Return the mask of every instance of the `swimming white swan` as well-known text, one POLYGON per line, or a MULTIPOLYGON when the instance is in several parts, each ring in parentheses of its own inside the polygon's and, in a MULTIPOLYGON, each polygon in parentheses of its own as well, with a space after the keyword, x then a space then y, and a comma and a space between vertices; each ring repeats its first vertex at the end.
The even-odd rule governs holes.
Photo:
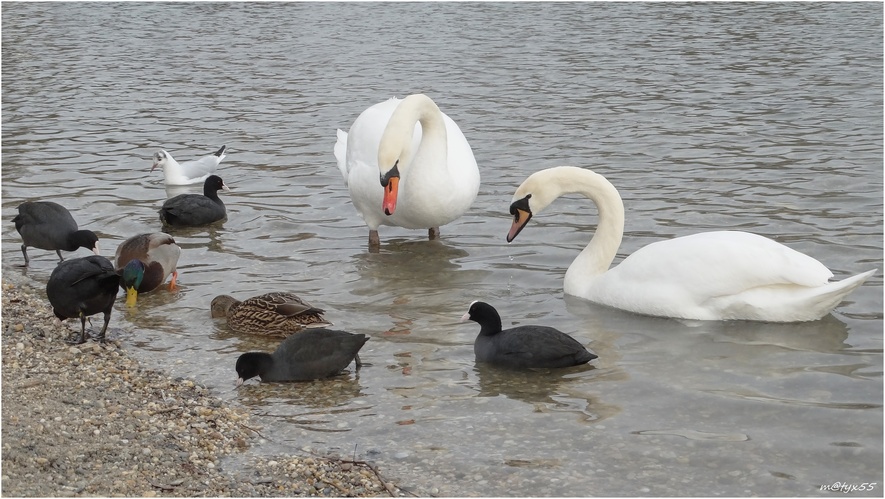
POLYGON ((398 226, 411 229, 428 228, 430 240, 439 236, 439 227, 457 219, 471 206, 478 192, 480 176, 471 148, 457 124, 439 109, 430 98, 422 94, 414 94, 401 100, 394 98, 372 106, 361 113, 347 133, 338 129, 334 153, 355 207, 370 229, 368 246, 377 248, 380 242, 377 230, 380 225, 398 226))
POLYGON ((609 268, 621 243, 625 218, 623 203, 616 188, 601 175, 582 168, 564 166, 539 171, 528 177, 516 190, 510 209, 514 219, 506 241, 511 242, 534 214, 539 213, 560 196, 571 193, 582 193, 596 204, 599 214, 598 226, 590 242, 569 267, 564 280, 564 293, 612 307, 646 315, 701 320, 749 320, 779 322, 794 322, 816 320, 831 312, 844 298, 874 273, 876 269, 836 282, 828 282, 833 273, 815 259, 762 236, 738 231, 706 232, 652 243, 638 250, 613 268, 609 268))

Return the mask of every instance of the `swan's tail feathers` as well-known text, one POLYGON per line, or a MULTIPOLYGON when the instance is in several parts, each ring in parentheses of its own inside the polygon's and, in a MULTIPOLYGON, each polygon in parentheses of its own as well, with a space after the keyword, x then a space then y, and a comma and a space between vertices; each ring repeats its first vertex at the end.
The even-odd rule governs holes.
POLYGON ((213 155, 220 158, 219 160, 225 156, 224 151, 225 153, 226 145, 222 145, 220 149, 216 151, 213 155))
POLYGON ((819 288, 820 292, 813 298, 814 302, 809 307, 820 311, 818 319, 823 317, 834 310, 847 296, 866 281, 866 280, 879 269, 874 269, 839 281, 829 283, 819 288))
POLYGON ((801 322, 819 320, 833 311, 851 292, 864 283, 878 269, 874 269, 839 281, 830 282, 820 286, 775 285, 758 287, 746 291, 738 296, 732 295, 723 298, 721 303, 709 303, 714 308, 718 308, 717 318, 755 320, 771 322, 801 322))
POLYGON ((867 279, 875 273, 879 269, 874 269, 833 283, 831 284, 836 287, 835 292, 843 297, 845 297, 858 287, 862 285, 867 279))
POLYGON ((337 141, 334 147, 334 154, 338 164, 338 166, 346 185, 348 180, 346 160, 347 143, 348 133, 338 129, 337 132, 337 141))

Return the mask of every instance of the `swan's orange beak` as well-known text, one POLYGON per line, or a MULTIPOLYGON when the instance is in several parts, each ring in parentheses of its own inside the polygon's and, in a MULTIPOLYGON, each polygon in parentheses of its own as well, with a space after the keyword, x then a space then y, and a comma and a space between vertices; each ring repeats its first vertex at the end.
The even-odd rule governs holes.
POLYGON ((510 206, 510 213, 514 218, 509 232, 506 239, 509 244, 521 231, 532 217, 532 212, 530 204, 530 200, 533 194, 527 194, 524 198, 514 201, 510 206))
POLYGON ((521 231, 526 226, 532 215, 531 212, 520 209, 516 209, 514 213, 514 219, 506 239, 509 244, 521 231))
POLYGON ((393 214, 396 208, 399 177, 390 177, 387 184, 384 188, 384 191, 382 207, 385 214, 389 216, 393 214))
POLYGON ((382 208, 385 214, 389 216, 393 214, 396 208, 398 189, 398 185, 400 178, 400 173, 398 169, 398 159, 391 169, 381 176, 380 181, 381 185, 384 189, 382 208))

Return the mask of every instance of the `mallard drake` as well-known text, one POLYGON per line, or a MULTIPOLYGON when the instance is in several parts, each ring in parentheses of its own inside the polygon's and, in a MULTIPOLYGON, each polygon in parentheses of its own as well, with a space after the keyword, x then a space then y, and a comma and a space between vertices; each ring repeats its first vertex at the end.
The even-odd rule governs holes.
POLYGON ((98 338, 103 343, 109 322, 111 313, 119 288, 119 277, 110 261, 102 256, 93 255, 87 257, 73 259, 61 262, 52 272, 46 287, 46 292, 54 313, 61 320, 77 317, 81 319, 81 333, 79 341, 68 341, 72 343, 84 343, 86 338, 85 325, 87 317, 100 312, 104 313, 104 323, 98 338))
POLYGON ((468 312, 462 316, 461 321, 471 320, 480 324, 481 328, 474 345, 476 361, 516 368, 560 368, 584 364, 598 357, 576 340, 567 334, 548 326, 531 325, 519 326, 503 330, 500 316, 494 307, 484 302, 474 301, 469 307, 468 312))
POLYGON ((336 376, 351 363, 355 360, 357 369, 362 365, 359 359, 358 352, 369 339, 366 335, 326 329, 314 329, 301 333, 292 335, 283 340, 273 353, 257 352, 244 353, 237 359, 236 368, 238 375, 237 386, 258 375, 262 382, 277 381, 306 381, 336 376))
POLYGON ((180 194, 166 200, 159 211, 159 218, 164 224, 172 226, 196 226, 207 225, 226 218, 226 207, 218 196, 218 190, 231 191, 219 176, 211 175, 204 181, 203 194, 180 194))
POLYGON ((24 267, 29 265, 29 258, 27 252, 28 246, 46 250, 55 250, 60 260, 64 261, 60 251, 74 251, 81 247, 92 250, 95 255, 99 255, 97 235, 90 230, 78 230, 78 225, 68 210, 57 203, 46 201, 23 202, 18 207, 19 214, 12 219, 16 229, 21 236, 23 242, 21 248, 25 261, 24 267))
POLYGON ((283 292, 271 292, 240 301, 228 295, 218 295, 211 301, 211 313, 213 318, 226 317, 229 327, 236 332, 272 336, 286 337, 307 327, 319 327, 331 325, 323 316, 324 310, 314 307, 293 293, 283 292))
POLYGON ((172 278, 169 284, 169 290, 174 290, 177 278, 177 265, 181 252, 180 248, 169 234, 158 232, 140 234, 130 237, 117 247, 115 258, 116 271, 122 275, 121 285, 127 293, 127 306, 134 306, 137 299, 137 294, 151 291, 161 286, 171 273, 172 278))

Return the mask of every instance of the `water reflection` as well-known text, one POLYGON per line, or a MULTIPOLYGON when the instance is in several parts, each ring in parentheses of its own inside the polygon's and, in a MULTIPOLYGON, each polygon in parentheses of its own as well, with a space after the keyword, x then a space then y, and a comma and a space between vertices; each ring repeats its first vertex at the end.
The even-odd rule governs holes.
POLYGON ((432 343, 449 336, 446 331, 454 328, 455 314, 449 311, 452 290, 464 290, 474 288, 488 271, 463 269, 457 260, 469 256, 468 252, 438 240, 428 241, 405 241, 393 240, 383 245, 380 253, 359 252, 351 257, 360 279, 352 283, 350 294, 356 297, 351 304, 344 305, 345 309, 360 310, 373 309, 388 316, 389 322, 380 326, 385 336, 410 335, 416 327, 423 329, 421 338, 432 343))
POLYGON ((171 329, 172 320, 164 310, 166 307, 173 306, 182 300, 188 291, 188 287, 177 284, 175 290, 169 290, 168 281, 156 289, 148 292, 138 294, 138 299, 134 307, 128 307, 122 298, 115 303, 115 310, 140 327, 146 328, 167 330, 171 329))
POLYGON ((605 328, 631 331, 660 338, 674 338, 670 341, 688 341, 696 345, 707 344, 710 349, 724 348, 730 356, 750 356, 768 347, 792 350, 828 353, 836 353, 850 347, 846 342, 849 332, 848 325, 831 314, 819 320, 799 323, 774 323, 739 321, 687 321, 638 315, 589 302, 566 294, 565 299, 568 311, 584 320, 588 324, 599 329, 605 328))
MULTIPOLYGON (((502 396, 532 405, 534 412, 556 411, 582 413, 584 422, 599 422, 621 411, 620 407, 602 402, 598 395, 594 395, 587 392, 588 387, 592 388, 597 368, 591 364, 562 369, 535 369, 521 370, 509 369, 484 363, 477 363, 472 370, 476 377, 476 383, 467 382, 471 388, 478 389, 477 397, 495 397, 502 396)), ((613 377, 605 377, 610 381, 613 377)))
MULTIPOLYGON (((181 194, 203 194, 203 184, 183 185, 184 186, 172 185, 164 185, 167 200, 168 199, 181 194)), ((222 191, 219 196, 226 196, 222 191)), ((163 204, 161 200, 159 204, 163 204)))
POLYGON ((175 238, 176 242, 182 249, 182 255, 187 249, 206 250, 218 253, 224 253, 226 250, 222 243, 222 236, 224 232, 223 224, 227 222, 227 217, 207 226, 195 227, 161 225, 158 218, 157 224, 162 226, 162 231, 171 235, 175 238))
POLYGON ((453 261, 468 256, 468 251, 454 247, 440 240, 412 241, 395 239, 381 245, 382 251, 378 253, 359 252, 351 257, 360 275, 360 281, 367 280, 386 288, 394 284, 400 285, 405 282, 420 286, 441 286, 449 284, 458 276, 455 271, 462 267, 453 261))
POLYGON ((370 406, 351 407, 355 400, 366 396, 365 388, 360 384, 360 372, 351 365, 346 372, 334 377, 307 382, 276 382, 272 383, 248 382, 237 389, 237 397, 244 404, 256 408, 266 407, 266 410, 259 410, 260 415, 289 418, 302 418, 308 415, 314 416, 318 414, 335 414, 330 409, 353 411, 367 411, 370 406), (324 411, 314 411, 300 412, 301 406, 313 409, 324 409, 324 411), (294 410, 291 414, 282 414, 285 405, 294 410))

